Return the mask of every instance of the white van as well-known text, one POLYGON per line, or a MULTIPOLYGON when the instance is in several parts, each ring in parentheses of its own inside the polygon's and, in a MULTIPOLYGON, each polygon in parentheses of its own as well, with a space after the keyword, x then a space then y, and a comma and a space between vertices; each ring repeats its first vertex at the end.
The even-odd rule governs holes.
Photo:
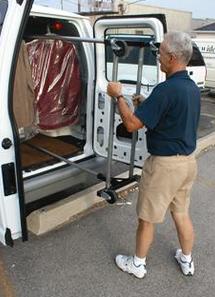
MULTIPOLYGON (((0 241, 4 244, 13 246, 13 240, 20 237, 26 241, 28 237, 26 218, 31 212, 43 206, 64 198, 71 194, 70 187, 79 185, 78 190, 84 186, 80 180, 80 165, 87 170, 86 179, 94 172, 98 172, 100 165, 105 166, 110 147, 109 136, 113 134, 112 159, 129 164, 131 159, 131 135, 126 132, 118 113, 115 113, 115 120, 112 122, 112 101, 107 98, 106 90, 107 82, 113 78, 108 71, 107 48, 112 41, 112 49, 118 54, 123 47, 117 46, 116 40, 108 40, 109 36, 115 34, 127 34, 129 27, 129 34, 138 35, 140 31, 149 38, 153 38, 153 42, 160 43, 166 30, 165 16, 161 15, 145 15, 114 17, 104 17, 96 21, 93 28, 87 18, 71 13, 46 7, 33 5, 33 0, 0 0, 0 117, 1 121, 0 130, 1 143, 0 150, 0 162, 1 166, 0 183, 0 241), (113 132, 110 131, 113 124, 113 132)), ((147 155, 145 144, 145 130, 138 131, 134 160, 135 166, 142 166, 143 162, 147 155)), ((154 86, 165 79, 165 75, 160 70, 157 61, 149 82, 142 82, 141 93, 149 94, 154 86)), ((131 95, 136 92, 135 82, 124 79, 123 84, 124 92, 130 101, 131 95)), ((151 55, 150 45, 147 41, 144 46, 151 55)), ((123 57, 128 52, 124 50, 123 57)))
POLYGON ((215 88, 215 38, 214 40, 205 38, 193 38, 193 40, 196 44, 204 59, 206 66, 207 70, 206 81, 206 86, 209 87, 215 88))

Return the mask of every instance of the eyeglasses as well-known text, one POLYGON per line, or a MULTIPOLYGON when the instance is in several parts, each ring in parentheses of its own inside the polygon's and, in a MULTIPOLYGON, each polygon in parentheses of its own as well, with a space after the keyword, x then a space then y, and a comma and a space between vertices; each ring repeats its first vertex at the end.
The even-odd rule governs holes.
POLYGON ((156 54, 156 58, 159 59, 160 59, 160 53, 158 51, 156 54))

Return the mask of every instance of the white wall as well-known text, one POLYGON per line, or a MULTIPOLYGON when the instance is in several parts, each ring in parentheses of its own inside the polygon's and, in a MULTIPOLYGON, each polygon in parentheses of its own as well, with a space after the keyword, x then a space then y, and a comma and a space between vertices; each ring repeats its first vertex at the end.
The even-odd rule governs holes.
POLYGON ((184 11, 159 7, 153 6, 133 4, 134 5, 129 5, 127 6, 127 10, 125 14, 146 14, 157 13, 161 13, 166 15, 167 23, 167 29, 168 31, 172 31, 177 30, 187 32, 191 32, 192 16, 192 12, 184 11))

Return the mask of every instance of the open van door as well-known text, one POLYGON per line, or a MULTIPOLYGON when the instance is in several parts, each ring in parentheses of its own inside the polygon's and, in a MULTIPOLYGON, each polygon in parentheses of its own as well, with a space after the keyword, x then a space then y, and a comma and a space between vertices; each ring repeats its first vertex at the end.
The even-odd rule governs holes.
MULTIPOLYGON (((94 25, 94 33, 96 39, 108 40, 112 39, 115 43, 120 42, 124 45, 124 53, 120 54, 116 68, 118 68, 116 80, 122 82, 123 93, 129 105, 133 108, 132 99, 132 95, 136 93, 136 87, 138 68, 138 57, 140 48, 143 46, 143 59, 141 88, 140 93, 147 97, 157 83, 165 80, 165 75, 160 71, 159 64, 153 51, 153 44, 159 43, 163 40, 163 36, 166 31, 166 23, 164 15, 138 15, 136 16, 127 16, 106 18, 106 17, 98 19, 94 25)), ((113 60, 113 52, 108 42, 104 44, 96 44, 96 79, 94 117, 94 149, 96 153, 104 157, 108 157, 108 150, 110 133, 111 105, 111 100, 106 92, 107 82, 113 80, 112 73, 115 66, 113 60)), ((132 135, 126 131, 119 114, 116 109, 114 117, 113 140, 113 148, 112 159, 129 164, 131 159, 131 151, 132 135)), ((142 166, 143 162, 147 155, 145 136, 145 129, 138 130, 134 160, 135 166, 142 166)))
POLYGON ((12 102, 13 90, 13 79, 15 71, 16 63, 19 50, 21 41, 22 28, 24 28, 25 16, 29 14, 33 1, 29 0, 2 0, 0 3, 0 54, 0 87, 1 91, 0 98, 0 123, 0 137, 1 141, 0 148, 0 164, 1 168, 0 181, 0 193, 1 197, 0 204, 0 241, 4 244, 12 246, 13 244, 13 240, 21 236, 25 241, 27 238, 23 188, 19 155, 18 146, 19 139, 17 135, 17 130, 14 123, 13 113, 11 109, 12 104, 8 103, 12 102))

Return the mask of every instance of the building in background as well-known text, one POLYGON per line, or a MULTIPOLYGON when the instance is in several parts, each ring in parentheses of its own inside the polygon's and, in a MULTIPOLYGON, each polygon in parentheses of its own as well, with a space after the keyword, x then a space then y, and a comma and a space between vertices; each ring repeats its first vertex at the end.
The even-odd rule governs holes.
POLYGON ((215 22, 215 19, 208 18, 204 19, 197 18, 193 18, 192 21, 192 30, 197 30, 197 29, 213 23, 215 22))
POLYGON ((215 39, 215 19, 214 22, 213 22, 209 24, 195 29, 192 33, 194 37, 198 38, 215 39))
POLYGON ((167 27, 168 31, 173 30, 178 30, 191 33, 192 27, 192 12, 173 9, 164 8, 162 7, 152 6, 130 2, 123 0, 78 0, 78 12, 83 15, 88 15, 91 19, 93 23, 98 16, 98 15, 107 14, 129 15, 142 14, 152 14, 156 13, 161 14, 165 14, 167 21, 167 27))
POLYGON ((179 10, 165 8, 161 7, 145 5, 141 4, 131 4, 127 3, 126 5, 125 3, 126 8, 125 13, 128 14, 146 14, 157 13, 166 14, 167 26, 168 31, 180 30, 181 31, 187 32, 191 32, 192 16, 192 12, 179 10))
POLYGON ((89 16, 94 15, 98 15, 110 13, 118 13, 118 0, 117 1, 113 0, 77 0, 78 2, 78 13, 89 15, 89 16))

